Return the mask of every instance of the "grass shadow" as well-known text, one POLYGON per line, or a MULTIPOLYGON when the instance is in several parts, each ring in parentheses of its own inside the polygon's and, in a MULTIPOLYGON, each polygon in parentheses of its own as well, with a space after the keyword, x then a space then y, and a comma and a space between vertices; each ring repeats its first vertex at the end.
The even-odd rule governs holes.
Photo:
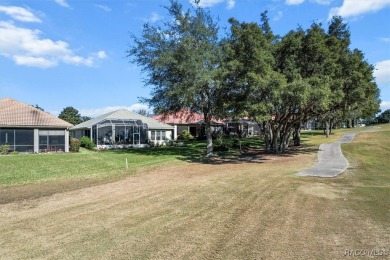
MULTIPOLYGON (((203 140, 192 140, 184 142, 183 146, 150 147, 148 148, 133 148, 118 150, 110 150, 110 153, 119 154, 132 154, 157 157, 158 156, 169 156, 182 161, 190 162, 214 164, 235 163, 251 162, 258 163, 267 159, 261 158, 262 152, 252 152, 262 146, 262 142, 260 138, 246 138, 241 140, 241 147, 243 147, 242 152, 238 147, 230 148, 233 146, 231 138, 223 141, 223 142, 230 147, 228 151, 215 151, 213 157, 206 157, 206 142, 203 140)), ((219 145, 215 145, 216 148, 219 145)))

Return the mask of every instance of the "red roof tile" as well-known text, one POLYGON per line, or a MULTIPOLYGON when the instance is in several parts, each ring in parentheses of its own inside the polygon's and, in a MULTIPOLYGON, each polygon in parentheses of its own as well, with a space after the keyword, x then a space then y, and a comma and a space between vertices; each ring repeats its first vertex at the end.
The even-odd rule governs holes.
MULTIPOLYGON (((159 115, 152 117, 155 119, 163 123, 168 124, 199 124, 204 122, 204 118, 202 114, 192 112, 188 110, 183 110, 174 114, 170 114, 165 116, 163 115, 159 115)), ((220 120, 212 118, 212 123, 217 124, 224 124, 224 122, 220 120)))

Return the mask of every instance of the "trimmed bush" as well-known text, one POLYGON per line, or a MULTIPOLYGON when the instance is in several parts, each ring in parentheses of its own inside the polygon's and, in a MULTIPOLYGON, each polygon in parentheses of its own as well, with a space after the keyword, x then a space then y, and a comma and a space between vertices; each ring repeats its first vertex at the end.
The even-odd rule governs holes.
POLYGON ((71 138, 70 141, 70 152, 79 152, 80 144, 80 140, 76 138, 71 138))
POLYGON ((179 140, 183 140, 185 141, 192 140, 194 138, 191 134, 191 133, 186 130, 184 130, 178 137, 179 140))
POLYGON ((80 146, 85 148, 89 150, 94 150, 95 146, 95 145, 89 137, 85 136, 83 136, 80 140, 80 146))
POLYGON ((0 154, 4 155, 8 154, 9 150, 10 150, 10 146, 7 144, 3 145, 1 145, 0 148, 0 154))

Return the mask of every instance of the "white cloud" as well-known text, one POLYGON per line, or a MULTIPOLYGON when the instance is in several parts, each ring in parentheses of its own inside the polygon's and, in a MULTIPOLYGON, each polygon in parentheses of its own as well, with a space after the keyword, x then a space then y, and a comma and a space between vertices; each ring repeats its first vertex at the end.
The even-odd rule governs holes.
POLYGON ((382 101, 380 105, 380 108, 383 113, 384 111, 390 109, 390 101, 382 101))
POLYGON ((47 68, 57 66, 59 62, 75 65, 94 66, 97 60, 106 58, 107 56, 103 50, 94 55, 93 54, 88 57, 82 57, 74 54, 74 53, 70 48, 68 43, 60 40, 56 41, 41 38, 41 31, 18 27, 13 24, 14 23, 0 21, 0 55, 12 59, 16 64, 21 65, 32 66, 42 68, 47 68))
POLYGON ((379 84, 390 85, 390 60, 383 60, 385 61, 381 61, 375 64, 375 68, 374 75, 376 79, 376 83, 379 84))
POLYGON ((163 17, 158 14, 157 12, 153 12, 150 18, 144 20, 147 22, 155 23, 156 22, 162 19, 163 17))
POLYGON ((73 65, 83 65, 88 66, 90 67, 94 65, 94 61, 93 57, 87 57, 85 58, 80 56, 72 55, 67 55, 63 57, 62 56, 62 61, 65 63, 73 65))
POLYGON ((379 40, 385 42, 390 42, 390 38, 382 37, 380 37, 379 40))
POLYGON ((24 8, 15 6, 0 6, 0 12, 2 12, 8 15, 12 18, 19 21, 26 22, 36 22, 40 23, 42 21, 37 17, 30 11, 24 8))
POLYGON ((365 13, 375 12, 386 7, 390 6, 390 0, 369 0, 371 1, 365 0, 344 0, 342 6, 331 9, 329 16, 330 17, 337 15, 345 17, 351 17, 361 15, 365 13))
MULTIPOLYGON (((226 2, 226 7, 227 9, 231 9, 234 8, 236 1, 237 0, 200 0, 199 5, 201 7, 205 8, 212 7, 218 4, 220 4, 226 2)), ((190 0, 190 3, 193 5, 195 5, 195 1, 194 0, 190 0)))
POLYGON ((100 59, 106 59, 108 57, 106 53, 104 52, 106 51, 100 51, 96 53, 96 56, 100 59))
POLYGON ((286 0, 285 4, 286 3, 288 5, 297 5, 301 4, 306 0, 286 0))
POLYGON ((83 109, 79 110, 80 114, 84 116, 96 117, 104 114, 110 112, 115 111, 120 109, 124 109, 136 112, 142 109, 147 111, 151 112, 151 109, 146 105, 138 103, 137 103, 130 106, 112 106, 94 109, 83 109))
POLYGON ((312 2, 323 5, 328 5, 334 0, 311 0, 312 2))
POLYGON ((54 0, 56 3, 64 7, 70 8, 69 4, 65 1, 67 0, 54 0))
POLYGON ((102 5, 96 4, 95 6, 103 10, 103 11, 110 12, 113 10, 109 7, 104 5, 102 5))
POLYGON ((57 62, 44 58, 40 57, 24 56, 23 56, 16 55, 12 57, 16 64, 42 68, 47 68, 52 67, 57 65, 57 62))
POLYGON ((235 0, 227 0, 227 7, 225 8, 229 9, 233 9, 235 6, 235 0))

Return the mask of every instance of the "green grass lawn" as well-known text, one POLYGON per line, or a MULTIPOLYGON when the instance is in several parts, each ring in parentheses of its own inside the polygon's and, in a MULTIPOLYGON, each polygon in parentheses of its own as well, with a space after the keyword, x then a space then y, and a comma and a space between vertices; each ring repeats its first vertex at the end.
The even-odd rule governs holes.
POLYGON ((373 218, 389 223, 390 217, 390 162, 390 124, 382 125, 380 129, 373 132, 359 133, 354 142, 347 144, 342 144, 342 151, 350 162, 350 174, 346 175, 345 179, 352 187, 352 192, 354 199, 349 201, 350 208, 359 208, 363 211, 370 212, 373 218))
MULTIPOLYGON (((335 178, 298 177, 294 174, 312 165, 316 157, 315 152, 289 154, 280 156, 266 155, 256 162, 208 163, 199 163, 204 153, 204 143, 196 141, 188 142, 187 147, 125 150, 94 153, 84 150, 78 154, 0 156, 1 175, 6 168, 19 174, 20 169, 26 172, 57 172, 57 179, 46 182, 47 176, 36 180, 27 179, 24 185, 0 185, 0 255, 5 259, 239 259, 344 259, 346 250, 390 250, 390 203, 390 173, 388 169, 390 154, 390 125, 383 125, 378 131, 357 133, 353 143, 341 145, 350 165, 346 172, 335 178), (129 176, 124 167, 125 158, 129 159, 132 171, 140 173, 115 182, 110 176, 104 185, 91 185, 88 180, 114 175, 129 176), (63 188, 73 184, 69 180, 82 179, 83 189, 72 187, 68 190, 63 188), (85 175, 81 175, 78 163, 86 163, 85 175), (75 175, 65 174, 69 171, 78 171, 75 175), (24 198, 14 199, 22 193, 24 198), (75 165, 67 164, 71 159, 75 165)), ((304 145, 314 147, 320 142, 330 140, 313 132, 304 145)), ((330 137, 336 139, 348 130, 343 130, 330 137)))
MULTIPOLYGON (((84 179, 82 178, 109 179, 114 180, 127 175, 133 174, 142 169, 150 167, 160 167, 167 163, 179 163, 180 161, 195 162, 199 162, 203 160, 205 155, 206 147, 205 141, 192 140, 185 143, 185 147, 165 147, 92 152, 81 148, 81 153, 55 154, 26 154, 0 156, 0 186, 9 186, 23 184, 37 183, 46 181, 61 180, 84 179), (128 162, 128 169, 126 169, 126 158, 128 162)), ((302 133, 302 138, 304 146, 317 146, 321 143, 334 141, 352 129, 339 129, 334 131, 330 138, 325 138, 321 131, 306 131, 302 133)), ((251 138, 242 138, 241 143, 242 147, 246 147, 257 148, 262 147, 263 143, 259 137, 253 137, 251 138)), ((225 151, 216 152, 218 156, 228 157, 239 155, 239 149, 236 147, 225 151)), ((230 138, 226 138, 221 141, 225 145, 232 147, 234 141, 230 138)), ((313 148, 310 152, 316 152, 313 148)))
POLYGON ((131 150, 123 151, 112 151, 92 152, 84 150, 79 153, 57 154, 38 154, 0 156, 0 185, 8 185, 23 184, 51 180, 90 177, 105 177, 109 175, 123 175, 132 174, 141 168, 167 163, 178 158, 171 153, 163 153, 155 154, 153 149, 143 149, 143 151, 135 151, 131 150), (128 162, 128 169, 126 169, 126 158, 128 162))
MULTIPOLYGON (((0 156, 0 186, 6 186, 20 184, 25 184, 64 179, 87 178, 110 178, 114 179, 118 177, 136 173, 138 170, 150 167, 162 166, 167 163, 186 161, 198 162, 204 159, 206 148, 205 141, 192 140, 185 143, 184 147, 167 147, 132 149, 94 152, 81 148, 80 153, 56 154, 24 154, 0 156), (128 169, 126 169, 126 158, 128 163, 128 169)), ((261 146, 260 138, 247 138, 242 141, 243 145, 252 146, 261 146)), ((222 156, 230 156, 237 152, 237 150, 232 149, 227 152, 217 152, 222 156)), ((231 140, 225 140, 226 143, 230 144, 231 140)))

